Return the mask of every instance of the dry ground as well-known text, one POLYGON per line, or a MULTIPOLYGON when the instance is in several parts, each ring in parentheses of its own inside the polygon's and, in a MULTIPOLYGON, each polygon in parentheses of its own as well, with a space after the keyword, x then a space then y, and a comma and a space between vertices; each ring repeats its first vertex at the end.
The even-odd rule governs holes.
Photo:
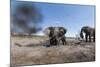
POLYGON ((66 41, 67 39, 67 43, 66 45, 62 45, 49 47, 42 46, 47 43, 45 43, 47 39, 48 38, 42 37, 19 37, 15 36, 17 37, 11 37, 11 66, 15 67, 13 66, 29 65, 45 64, 63 63, 78 62, 84 62, 91 61, 95 61, 95 43, 91 42, 93 43, 88 43, 77 41, 79 40, 67 38, 66 41))

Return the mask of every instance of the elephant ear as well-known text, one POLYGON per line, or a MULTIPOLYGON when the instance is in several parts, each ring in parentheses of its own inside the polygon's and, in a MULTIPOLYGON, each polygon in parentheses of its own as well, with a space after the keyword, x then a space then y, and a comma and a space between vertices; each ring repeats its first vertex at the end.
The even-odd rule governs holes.
POLYGON ((67 31, 68 30, 63 27, 60 27, 60 31, 63 35, 66 34, 67 31))
POLYGON ((47 28, 43 31, 44 33, 44 34, 48 36, 50 33, 50 32, 49 28, 47 28))
POLYGON ((44 32, 47 36, 51 37, 53 34, 54 27, 53 29, 53 27, 49 27, 45 29, 44 32))

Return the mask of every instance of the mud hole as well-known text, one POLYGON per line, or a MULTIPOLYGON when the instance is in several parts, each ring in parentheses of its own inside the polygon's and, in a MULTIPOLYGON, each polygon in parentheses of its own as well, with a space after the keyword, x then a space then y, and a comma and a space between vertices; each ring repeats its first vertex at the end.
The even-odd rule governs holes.
POLYGON ((25 37, 27 38, 23 37, 11 37, 11 66, 14 66, 12 67, 16 66, 31 65, 44 64, 48 64, 63 63, 82 62, 95 61, 95 43, 92 42, 92 43, 81 42, 75 39, 71 40, 70 38, 66 39, 67 40, 67 44, 65 45, 60 45, 58 46, 46 47, 42 45, 47 44, 47 38, 43 37, 45 38, 41 37, 33 37, 29 38, 25 37))

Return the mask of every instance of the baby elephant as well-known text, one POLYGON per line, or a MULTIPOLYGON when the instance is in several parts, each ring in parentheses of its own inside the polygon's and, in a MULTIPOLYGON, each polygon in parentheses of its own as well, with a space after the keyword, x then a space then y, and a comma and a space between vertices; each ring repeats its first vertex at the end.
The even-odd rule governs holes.
POLYGON ((64 46, 66 44, 66 40, 65 33, 68 31, 63 27, 49 27, 45 29, 44 32, 49 38, 50 45, 59 45, 60 43, 61 41, 64 46))
POLYGON ((95 29, 88 26, 85 26, 81 28, 80 36, 83 40, 84 37, 83 32, 85 34, 85 38, 86 42, 91 42, 91 41, 93 37, 93 42, 95 42, 95 29))

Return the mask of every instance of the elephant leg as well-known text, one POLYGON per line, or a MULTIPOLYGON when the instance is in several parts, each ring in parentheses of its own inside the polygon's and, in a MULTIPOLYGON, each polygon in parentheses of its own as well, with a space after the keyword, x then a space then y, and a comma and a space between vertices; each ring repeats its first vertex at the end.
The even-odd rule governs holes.
POLYGON ((57 36, 55 41, 57 42, 57 45, 60 45, 60 40, 57 36))
POLYGON ((54 40, 54 45, 57 45, 58 43, 57 39, 54 40))
POLYGON ((62 38, 62 41, 63 45, 66 45, 66 39, 64 38, 62 38))
POLYGON ((66 45, 66 41, 64 39, 63 44, 64 45, 66 45))
POLYGON ((62 37, 60 40, 62 45, 64 45, 64 41, 62 37))
POLYGON ((50 44, 48 45, 52 45, 52 38, 50 38, 50 44))
POLYGON ((51 39, 50 37, 50 45, 54 45, 55 43, 53 36, 51 39))
POLYGON ((85 34, 85 39, 87 43, 88 41, 88 36, 89 35, 85 34))
POLYGON ((52 45, 57 45, 57 40, 54 36, 52 39, 52 45))
POLYGON ((89 35, 89 42, 91 42, 91 35, 89 35))
POLYGON ((66 39, 66 37, 64 37, 64 41, 65 45, 67 44, 66 39))
POLYGON ((60 45, 60 41, 62 40, 58 39, 57 41, 57 45, 60 45))
POLYGON ((93 42, 95 42, 95 34, 93 37, 93 42))

